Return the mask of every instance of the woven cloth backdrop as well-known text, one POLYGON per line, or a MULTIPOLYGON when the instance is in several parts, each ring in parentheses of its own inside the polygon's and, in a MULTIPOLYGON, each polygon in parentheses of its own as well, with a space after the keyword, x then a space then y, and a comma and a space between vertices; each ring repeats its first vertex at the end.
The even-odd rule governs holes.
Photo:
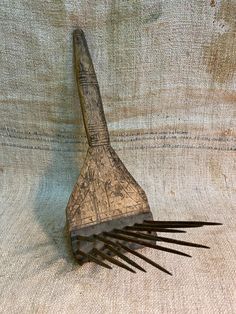
POLYGON ((2 0, 0 16, 1 69, 0 118, 0 191, 1 215, 0 232, 1 254, 0 263, 0 313, 114 313, 118 314, 149 313, 236 313, 236 253, 235 174, 236 58, 236 0, 161 0, 95 0, 48 0, 44 1, 2 0), (222 222, 224 226, 192 230, 179 238, 210 245, 212 250, 185 249, 194 256, 190 259, 143 248, 142 253, 169 269, 175 276, 170 277, 142 261, 137 261, 147 270, 147 274, 139 272, 135 275, 117 267, 110 271, 89 263, 80 268, 69 255, 64 235, 65 209, 68 199, 81 168, 87 147, 75 80, 72 47, 72 31, 79 26, 84 29, 97 73, 113 146, 129 170, 146 192, 155 218, 162 220, 206 220, 222 222))

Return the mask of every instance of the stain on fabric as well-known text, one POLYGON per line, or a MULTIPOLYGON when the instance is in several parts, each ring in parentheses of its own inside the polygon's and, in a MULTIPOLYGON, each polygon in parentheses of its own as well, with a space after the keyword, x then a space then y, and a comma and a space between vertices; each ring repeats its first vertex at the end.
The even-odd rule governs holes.
POLYGON ((209 161, 209 170, 212 177, 213 182, 214 181, 218 180, 221 176, 222 173, 220 164, 218 163, 220 162, 213 158, 212 157, 209 161))
POLYGON ((213 158, 210 158, 208 166, 211 177, 212 182, 220 188, 221 190, 228 189, 227 177, 224 172, 221 165, 220 161, 212 157, 213 158))
POLYGON ((160 18, 161 14, 162 14, 160 4, 158 7, 158 11, 154 12, 155 13, 150 13, 148 17, 144 18, 144 21, 142 22, 146 23, 150 23, 154 22, 160 18))
POLYGON ((186 95, 189 98, 198 101, 199 105, 201 103, 208 105, 211 105, 212 103, 217 101, 218 103, 231 104, 235 104, 236 102, 236 92, 234 91, 221 89, 207 88, 209 89, 193 88, 188 88, 186 95))
MULTIPOLYGON (((169 117, 176 115, 176 107, 181 114, 181 110, 186 110, 186 103, 181 100, 185 97, 192 101, 189 103, 193 103, 192 108, 194 108, 197 101, 198 107, 202 106, 207 107, 207 106, 212 107, 212 103, 221 103, 229 106, 232 110, 235 105, 236 99, 236 92, 232 91, 228 91, 221 89, 216 90, 214 89, 187 88, 187 92, 185 88, 182 89, 178 87, 177 89, 172 88, 170 89, 159 89, 158 92, 151 93, 149 92, 142 95, 142 99, 129 95, 123 96, 123 99, 119 98, 120 102, 119 111, 120 115, 117 117, 117 109, 113 106, 109 112, 108 111, 106 115, 109 122, 113 122, 120 121, 120 117, 124 117, 126 119, 137 117, 146 116, 149 114, 155 114, 164 115, 164 112, 159 109, 161 108, 154 104, 161 101, 163 103, 171 101, 177 105, 173 108, 168 108, 169 117), (137 102, 143 103, 146 99, 150 99, 155 96, 155 103, 149 101, 150 105, 137 105, 137 102), (158 94, 162 96, 160 100, 157 96, 158 94), (122 106, 122 101, 126 105, 122 106), (135 107, 133 104, 136 102, 135 107), (181 101, 178 101, 179 98, 181 101)), ((105 97, 104 96, 104 100, 108 103, 115 100, 105 97)), ((189 112, 191 109, 190 104, 188 104, 189 112)), ((115 101, 119 101, 117 98, 115 101)))
POLYGON ((212 40, 209 46, 206 47, 204 51, 204 59, 207 66, 207 70, 211 76, 213 81, 220 83, 224 83, 232 80, 236 69, 236 51, 235 47, 236 33, 236 2, 231 0, 223 1, 219 10, 216 14, 216 17, 214 22, 215 26, 218 23, 225 32, 218 34, 216 38, 212 40))
POLYGON ((211 0, 210 2, 210 6, 213 7, 217 6, 216 5, 216 4, 215 0, 211 0))
POLYGON ((232 136, 233 134, 233 130, 234 129, 230 128, 228 129, 227 129, 222 132, 222 136, 226 136, 224 137, 228 136, 232 136))

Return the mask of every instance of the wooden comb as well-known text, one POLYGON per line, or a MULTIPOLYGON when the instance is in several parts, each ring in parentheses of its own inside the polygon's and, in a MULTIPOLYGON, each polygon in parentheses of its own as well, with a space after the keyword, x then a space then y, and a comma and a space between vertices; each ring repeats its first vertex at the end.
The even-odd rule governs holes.
POLYGON ((205 225, 215 225, 219 223, 192 221, 154 221, 145 193, 125 167, 111 146, 97 79, 92 61, 84 34, 80 28, 73 33, 76 73, 79 96, 82 109, 84 124, 89 146, 86 158, 79 177, 70 196, 66 210, 67 223, 73 254, 80 264, 91 261, 107 268, 111 268, 107 261, 133 272, 135 272, 131 266, 140 270, 146 271, 124 253, 128 252, 142 259, 170 275, 171 273, 136 250, 142 247, 148 247, 167 252, 184 256, 191 256, 183 252, 162 246, 156 245, 156 241, 203 248, 209 248, 203 245, 157 236, 157 232, 174 233, 186 232, 182 228, 201 227, 205 225), (115 256, 120 257, 124 262, 117 260, 115 256))

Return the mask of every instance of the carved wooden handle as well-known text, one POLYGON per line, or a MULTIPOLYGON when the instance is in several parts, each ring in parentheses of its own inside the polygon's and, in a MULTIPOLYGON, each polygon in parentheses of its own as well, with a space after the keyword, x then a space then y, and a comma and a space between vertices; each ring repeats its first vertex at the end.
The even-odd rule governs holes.
POLYGON ((82 110, 84 122, 85 127, 89 146, 109 145, 109 136, 102 103, 99 87, 96 75, 92 61, 87 44, 83 31, 80 29, 74 30, 74 50, 77 82, 79 94, 82 110))

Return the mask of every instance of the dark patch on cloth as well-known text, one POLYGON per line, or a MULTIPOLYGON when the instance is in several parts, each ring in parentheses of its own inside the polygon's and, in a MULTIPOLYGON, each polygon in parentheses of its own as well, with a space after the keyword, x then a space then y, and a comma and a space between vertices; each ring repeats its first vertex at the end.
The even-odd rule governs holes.
POLYGON ((207 66, 207 71, 212 75, 212 80, 218 83, 223 83, 231 81, 233 77, 236 70, 236 51, 235 47, 236 33, 236 2, 231 0, 227 0, 222 2, 222 4, 219 10, 216 14, 215 22, 219 23, 224 33, 219 34, 217 38, 213 39, 209 46, 206 47, 204 51, 204 59, 207 66))
POLYGON ((210 6, 213 7, 217 6, 216 5, 216 1, 215 0, 211 0, 210 2, 210 6))

